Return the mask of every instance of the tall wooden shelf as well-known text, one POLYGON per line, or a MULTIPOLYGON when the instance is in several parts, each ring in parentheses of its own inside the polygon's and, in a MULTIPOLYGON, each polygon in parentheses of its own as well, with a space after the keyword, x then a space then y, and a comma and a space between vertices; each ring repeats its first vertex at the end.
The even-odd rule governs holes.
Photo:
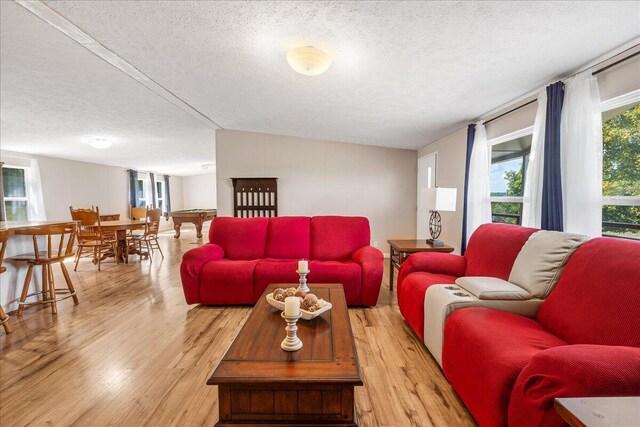
POLYGON ((277 198, 277 178, 232 178, 233 188, 234 216, 243 218, 256 217, 273 217, 278 215, 277 198))

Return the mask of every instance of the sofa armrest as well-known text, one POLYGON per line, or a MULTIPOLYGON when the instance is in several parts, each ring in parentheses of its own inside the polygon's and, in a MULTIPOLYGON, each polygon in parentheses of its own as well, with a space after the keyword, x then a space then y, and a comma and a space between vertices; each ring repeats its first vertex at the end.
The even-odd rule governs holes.
POLYGON ((188 251, 183 255, 180 271, 184 293, 187 304, 195 304, 200 302, 199 288, 200 286, 199 279, 202 266, 208 262, 218 260, 224 258, 224 251, 220 246, 210 243, 192 249, 188 251))
POLYGON ((631 396, 640 394, 640 348, 630 347, 579 344, 551 348, 540 352, 533 356, 518 377, 512 391, 509 407, 509 425, 528 426, 565 426, 564 422, 554 409, 554 399, 558 397, 588 397, 631 396))
POLYGON ((361 295, 361 304, 365 306, 375 306, 377 302, 381 286, 383 273, 384 257, 380 250, 371 246, 365 246, 358 249, 352 253, 352 259, 361 266, 361 284, 362 288, 361 295))
POLYGON ((414 272, 427 272, 437 274, 442 274, 460 277, 465 275, 466 267, 466 261, 465 257, 458 255, 449 253, 427 252, 420 252, 409 256, 400 267, 397 280, 397 287, 399 292, 402 285, 402 281, 410 274, 414 272))

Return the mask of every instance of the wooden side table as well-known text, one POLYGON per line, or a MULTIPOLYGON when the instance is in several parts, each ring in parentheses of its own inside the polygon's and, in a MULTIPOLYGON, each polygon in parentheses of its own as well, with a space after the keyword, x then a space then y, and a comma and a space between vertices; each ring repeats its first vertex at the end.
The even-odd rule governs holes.
POLYGON ((419 240, 389 240, 387 241, 390 246, 389 273, 389 282, 390 290, 393 290, 394 268, 399 268, 406 259, 409 256, 414 253, 423 252, 437 252, 448 253, 453 252, 454 248, 448 245, 440 246, 434 246, 430 243, 427 243, 425 239, 419 240))
POLYGON ((594 427, 617 426, 635 426, 639 425, 640 417, 640 397, 588 397, 584 398, 556 398, 554 402, 554 406, 559 415, 572 427, 579 427, 590 426, 594 427))

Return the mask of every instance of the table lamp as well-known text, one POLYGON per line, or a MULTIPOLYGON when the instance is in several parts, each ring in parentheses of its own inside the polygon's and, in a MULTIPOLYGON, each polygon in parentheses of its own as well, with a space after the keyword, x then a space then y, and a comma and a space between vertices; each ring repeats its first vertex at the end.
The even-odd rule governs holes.
POLYGON ((432 239, 427 239, 427 243, 430 243, 434 246, 444 246, 444 242, 438 239, 441 233, 441 217, 439 211, 456 211, 456 206, 457 188, 448 188, 436 187, 434 188, 425 188, 421 190, 421 199, 423 207, 429 209, 430 216, 429 219, 429 231, 432 239))

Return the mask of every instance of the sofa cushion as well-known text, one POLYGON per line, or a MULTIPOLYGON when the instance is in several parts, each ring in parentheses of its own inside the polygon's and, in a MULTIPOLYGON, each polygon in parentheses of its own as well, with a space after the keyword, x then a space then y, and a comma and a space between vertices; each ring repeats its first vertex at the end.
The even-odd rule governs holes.
POLYGON ((299 276, 296 272, 298 259, 279 259, 267 258, 260 261, 256 267, 254 278, 254 296, 257 301, 260 297, 268 285, 278 283, 291 285, 297 287, 299 283, 299 276))
POLYGON ((437 274, 426 272, 415 272, 408 275, 402 282, 402 286, 398 288, 398 304, 402 315, 410 326, 422 340, 424 337, 424 304, 425 294, 428 288, 435 284, 454 284, 457 277, 444 274, 437 274))
POLYGON ((640 347, 640 303, 640 242, 622 239, 608 238, 595 238, 583 244, 570 259, 563 271, 559 282, 540 308, 536 318, 549 330, 571 344, 595 344, 640 347))
POLYGON ((311 219, 311 259, 322 261, 342 261, 349 260, 353 252, 357 249, 370 243, 370 232, 368 219, 363 217, 325 216, 316 216, 311 219))
POLYGON ((247 261, 223 259, 206 263, 202 268, 200 275, 200 299, 202 303, 209 304, 251 304, 255 303, 253 289, 254 271, 260 260, 251 260, 247 261))
POLYGON ((313 293, 312 283, 339 283, 343 284, 344 292, 348 305, 361 305, 361 268, 358 263, 351 261, 311 261, 309 266, 310 272, 307 277, 308 283, 313 293))
POLYGON ((499 278, 491 277, 471 276, 473 277, 462 277, 457 279, 455 283, 477 297, 482 300, 525 300, 533 298, 527 291, 514 284, 499 278))
POLYGON ((223 247, 225 258, 232 260, 251 260, 264 258, 269 218, 250 218, 218 217, 212 221, 210 229, 210 242, 223 247))
POLYGON ((266 257, 272 258, 289 259, 309 259, 310 253, 310 217, 274 217, 269 219, 266 249, 266 257))
POLYGON ((588 236, 562 232, 541 230, 531 235, 518 254, 509 277, 509 282, 513 283, 528 291, 534 298, 545 298, 556 284, 567 261, 580 245, 589 239, 588 236))
POLYGON ((518 376, 533 355, 544 349, 567 344, 543 328, 539 323, 532 319, 514 314, 485 308, 464 308, 453 312, 446 321, 442 359, 444 373, 479 425, 493 426, 507 425, 507 418, 509 398, 514 384, 518 376))
POLYGON ((539 230, 532 228, 527 228, 515 225, 505 224, 484 224, 477 228, 471 237, 465 255, 467 262, 467 268, 465 276, 487 276, 496 277, 507 280, 511 272, 515 260, 529 236, 539 230))

